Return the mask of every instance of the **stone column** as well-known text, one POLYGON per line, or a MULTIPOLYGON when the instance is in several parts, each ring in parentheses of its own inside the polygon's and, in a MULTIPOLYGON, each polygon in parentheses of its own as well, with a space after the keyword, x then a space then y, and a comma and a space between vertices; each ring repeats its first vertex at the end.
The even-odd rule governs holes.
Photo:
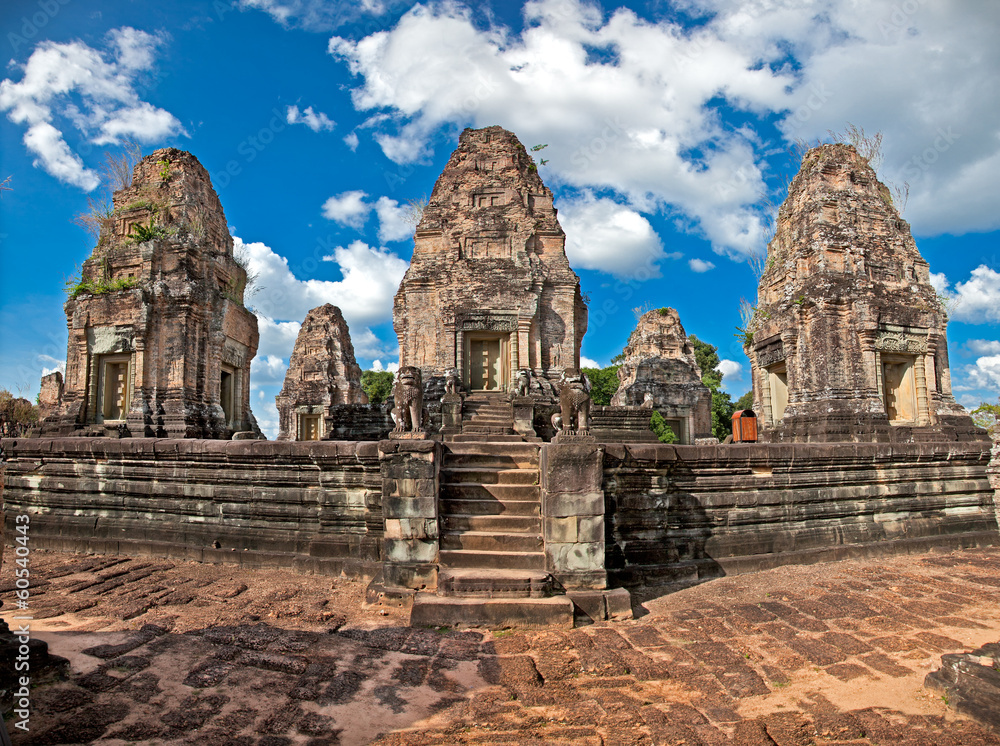
POLYGON ((539 459, 541 483, 543 531, 547 570, 568 590, 603 589, 607 583, 605 560, 605 507, 602 487, 604 448, 593 442, 571 442, 553 443, 542 446, 539 459))
POLYGON ((449 394, 444 395, 441 401, 442 425, 440 432, 441 436, 450 436, 462 433, 462 420, 463 398, 461 394, 449 394))
POLYGON ((993 444, 991 453, 992 457, 990 463, 987 468, 988 477, 991 485, 995 490, 994 499, 995 513, 999 530, 1000 528, 1000 423, 998 423, 995 430, 992 435, 993 440, 993 444))
POLYGON ((382 486, 382 505, 384 525, 383 564, 383 585, 387 591, 405 591, 436 590, 439 541, 437 499, 441 456, 441 444, 431 440, 382 440, 378 445, 382 486))
POLYGON ((518 320, 517 329, 515 333, 518 341, 518 359, 515 366, 517 370, 524 369, 531 369, 531 319, 522 319, 518 320))

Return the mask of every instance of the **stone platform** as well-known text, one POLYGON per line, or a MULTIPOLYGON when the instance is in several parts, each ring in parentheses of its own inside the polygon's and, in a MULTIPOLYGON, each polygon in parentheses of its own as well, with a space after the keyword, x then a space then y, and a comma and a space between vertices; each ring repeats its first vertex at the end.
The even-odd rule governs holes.
MULTIPOLYGON (((453 631, 407 627, 402 609, 363 606, 364 583, 286 571, 34 551, 33 633, 71 662, 65 677, 32 678, 32 732, 15 744, 305 744, 453 745, 458 744, 706 744, 714 746, 886 746, 997 746, 1000 737, 946 704, 940 692, 922 686, 927 673, 940 667, 941 657, 976 650, 1000 637, 1000 610, 996 603, 1000 551, 993 548, 791 567, 712 581, 688 590, 635 598, 636 619, 565 631, 453 631)), ((11 600, 12 570, 5 564, 0 577, 0 599, 11 600)))

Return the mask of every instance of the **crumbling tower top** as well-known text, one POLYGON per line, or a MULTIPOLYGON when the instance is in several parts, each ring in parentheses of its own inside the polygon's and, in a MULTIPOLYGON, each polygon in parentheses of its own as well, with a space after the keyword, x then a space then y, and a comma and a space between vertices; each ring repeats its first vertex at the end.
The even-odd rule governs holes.
POLYGON ((928 265, 918 251, 908 224, 900 217, 888 188, 880 182, 866 159, 850 144, 831 144, 808 150, 782 204, 758 292, 758 302, 746 342, 754 378, 754 403, 766 436, 776 440, 851 441, 913 440, 930 437, 977 438, 981 436, 954 400, 951 389, 946 338, 947 316, 930 281, 928 265))

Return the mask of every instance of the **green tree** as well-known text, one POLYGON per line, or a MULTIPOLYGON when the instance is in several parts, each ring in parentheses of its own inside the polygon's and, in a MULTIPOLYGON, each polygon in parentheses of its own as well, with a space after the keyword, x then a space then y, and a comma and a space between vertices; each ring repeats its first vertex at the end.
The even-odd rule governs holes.
POLYGON ((734 412, 748 409, 753 410, 753 393, 751 389, 743 395, 734 403, 734 412))
POLYGON ((0 437, 19 437, 38 422, 39 416, 37 407, 28 400, 13 394, 8 389, 0 389, 0 437))
POLYGON ((587 376, 592 385, 591 397, 594 404, 601 405, 609 405, 612 397, 618 389, 620 382, 617 373, 619 365, 611 365, 604 368, 583 368, 582 370, 587 376))
POLYGON ((688 338, 694 348, 696 360, 702 372, 702 380, 712 393, 712 428, 714 436, 722 440, 732 433, 732 415, 735 410, 729 394, 721 390, 723 375, 718 369, 720 359, 717 353, 717 347, 702 341, 692 334, 688 338))
POLYGON ((672 429, 659 412, 654 410, 650 420, 650 428, 661 442, 671 444, 677 442, 678 438, 672 429))
POLYGON ((976 409, 971 412, 972 418, 977 425, 987 430, 992 436, 996 436, 1000 429, 1000 404, 990 404, 983 402, 976 409))
POLYGON ((361 385, 362 389, 368 397, 370 404, 382 404, 391 394, 392 387, 394 378, 394 374, 390 371, 383 371, 367 370, 362 372, 361 381, 361 385))

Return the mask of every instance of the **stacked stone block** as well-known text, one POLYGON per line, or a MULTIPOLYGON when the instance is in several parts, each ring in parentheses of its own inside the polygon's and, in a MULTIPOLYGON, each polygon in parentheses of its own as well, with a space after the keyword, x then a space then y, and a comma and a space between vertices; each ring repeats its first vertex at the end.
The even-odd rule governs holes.
POLYGON ((387 591, 435 590, 437 585, 437 565, 440 546, 438 524, 438 496, 441 447, 439 443, 429 440, 385 440, 378 443, 382 481, 382 509, 384 518, 383 583, 387 591))
POLYGON ((593 442, 571 442, 546 444, 541 450, 540 459, 543 531, 547 569, 567 590, 606 588, 605 555, 605 501, 602 486, 603 447, 593 442))

